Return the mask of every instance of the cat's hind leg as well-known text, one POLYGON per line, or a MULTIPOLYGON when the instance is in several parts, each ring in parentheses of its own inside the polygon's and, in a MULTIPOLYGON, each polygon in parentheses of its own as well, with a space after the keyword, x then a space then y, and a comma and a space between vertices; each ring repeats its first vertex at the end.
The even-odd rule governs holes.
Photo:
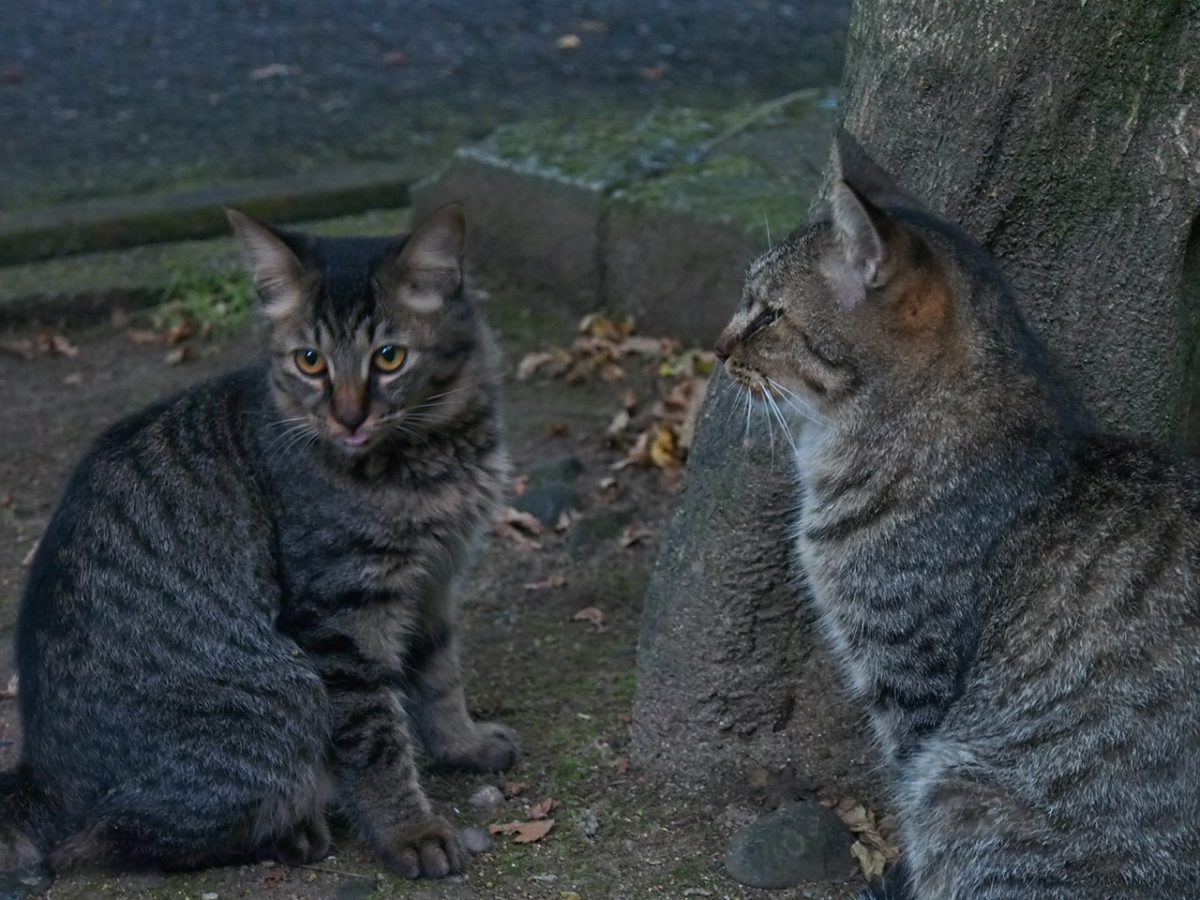
POLYGON ((0 872, 28 869, 40 865, 44 856, 35 841, 37 819, 43 816, 44 799, 27 770, 22 767, 0 773, 0 872))

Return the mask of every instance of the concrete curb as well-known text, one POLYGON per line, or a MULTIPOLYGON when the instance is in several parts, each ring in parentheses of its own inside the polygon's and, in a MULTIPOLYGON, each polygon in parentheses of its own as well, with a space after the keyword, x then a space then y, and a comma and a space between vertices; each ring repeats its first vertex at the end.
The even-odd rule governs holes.
POLYGON ((408 188, 421 174, 396 163, 373 163, 339 168, 325 172, 268 179, 175 193, 100 199, 30 211, 0 215, 0 267, 75 254, 208 237, 226 233, 228 226, 221 206, 232 205, 273 222, 325 219, 370 209, 408 205, 408 188))
POLYGON ((412 187, 413 219, 420 219, 448 201, 463 204, 470 224, 469 261, 480 270, 554 292, 558 301, 580 314, 602 309, 635 316, 642 332, 666 334, 701 344, 712 343, 739 300, 744 266, 768 245, 768 210, 781 226, 801 220, 816 189, 816 179, 825 153, 832 118, 827 107, 813 107, 794 120, 765 123, 777 145, 780 127, 822 135, 803 141, 785 171, 757 158, 753 131, 709 154, 712 143, 730 117, 726 110, 709 115, 676 110, 651 123, 576 122, 559 133, 542 121, 502 128, 479 145, 460 149, 441 173, 412 187))

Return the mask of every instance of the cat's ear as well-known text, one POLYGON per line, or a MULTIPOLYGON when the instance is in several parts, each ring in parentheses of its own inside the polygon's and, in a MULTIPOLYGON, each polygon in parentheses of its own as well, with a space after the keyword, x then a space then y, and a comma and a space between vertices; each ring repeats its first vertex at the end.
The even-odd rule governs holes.
POLYGON ((225 212, 247 255, 255 285, 263 301, 266 314, 273 319, 286 316, 303 302, 306 267, 284 237, 269 226, 234 208, 226 207, 225 212))
POLYGON ((887 282, 891 267, 889 243, 897 228, 887 214, 877 208, 845 181, 838 181, 834 185, 830 196, 834 234, 836 238, 838 258, 834 264, 839 268, 837 281, 844 302, 851 305, 864 299, 867 291, 883 287, 887 282))
POLYGON ((856 138, 840 126, 835 133, 832 161, 835 181, 843 181, 850 185, 859 196, 878 206, 886 205, 920 209, 922 205, 901 187, 892 175, 885 170, 862 146, 856 138))
POLYGON ((394 271, 399 276, 398 299, 416 312, 435 312, 459 292, 463 281, 463 260, 466 236, 466 221, 462 208, 456 204, 451 204, 436 211, 416 227, 405 242, 394 263, 394 271))

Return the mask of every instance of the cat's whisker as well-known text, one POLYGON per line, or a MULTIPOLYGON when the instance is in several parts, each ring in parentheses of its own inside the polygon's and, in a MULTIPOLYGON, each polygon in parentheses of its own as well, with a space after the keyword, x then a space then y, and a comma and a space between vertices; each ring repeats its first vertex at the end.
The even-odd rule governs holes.
POLYGON ((831 423, 818 413, 801 397, 773 379, 767 376, 768 383, 783 395, 779 398, 784 400, 790 408, 813 423, 834 431, 838 430, 831 423))
POLYGON ((790 428, 782 413, 774 396, 768 391, 763 393, 776 419, 777 419, 790 446, 794 453, 799 452, 790 428))

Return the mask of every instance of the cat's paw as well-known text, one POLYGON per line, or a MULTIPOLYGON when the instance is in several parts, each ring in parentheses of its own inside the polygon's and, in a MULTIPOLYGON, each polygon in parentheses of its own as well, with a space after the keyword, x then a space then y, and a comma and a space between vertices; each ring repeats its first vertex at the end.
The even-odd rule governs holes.
POLYGON ((278 837, 273 845, 273 857, 282 864, 293 866, 314 863, 324 859, 329 853, 331 841, 328 827, 323 817, 308 820, 295 824, 291 829, 278 837))
POLYGON ((474 739, 470 745, 447 755, 443 762, 449 767, 484 773, 493 773, 505 771, 513 767, 521 757, 520 741, 515 731, 501 724, 493 722, 477 722, 474 728, 474 739))
POLYGON ((383 862, 394 872, 407 878, 439 878, 462 871, 463 854, 455 832, 444 818, 430 814, 425 818, 405 827, 393 830, 389 835, 381 852, 383 862))

